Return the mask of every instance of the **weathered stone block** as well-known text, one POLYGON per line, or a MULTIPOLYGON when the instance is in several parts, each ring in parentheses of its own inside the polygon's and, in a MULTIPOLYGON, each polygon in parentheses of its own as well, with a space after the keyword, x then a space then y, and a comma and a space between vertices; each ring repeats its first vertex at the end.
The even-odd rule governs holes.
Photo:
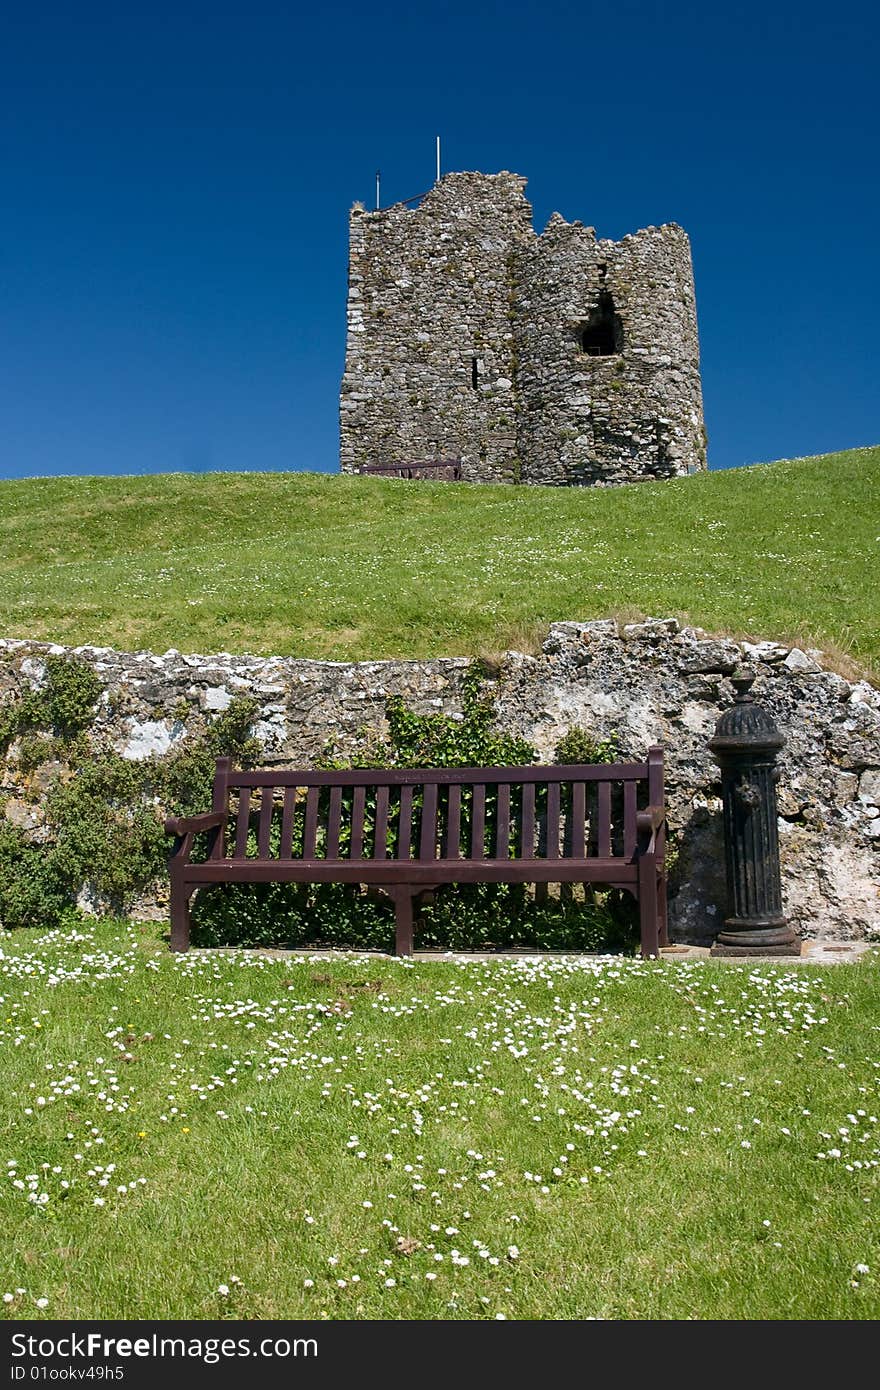
POLYGON ((756 643, 743 642, 743 650, 746 656, 752 660, 774 663, 782 660, 788 655, 790 648, 772 641, 764 641, 756 643))
POLYGON ((858 796, 861 801, 875 805, 880 806, 880 767, 865 769, 858 780, 858 796))
POLYGON ((788 670, 802 674, 818 673, 821 669, 816 661, 798 648, 792 648, 784 659, 783 663, 788 670))
POLYGON ((658 639, 670 634, 678 633, 679 625, 676 619, 672 618, 664 619, 649 619, 643 622, 628 624, 623 627, 623 634, 624 640, 658 639))
POLYGON ((694 643, 692 647, 684 647, 678 668, 685 674, 715 673, 730 674, 741 659, 741 649, 735 642, 722 640, 716 641, 707 640, 694 643))

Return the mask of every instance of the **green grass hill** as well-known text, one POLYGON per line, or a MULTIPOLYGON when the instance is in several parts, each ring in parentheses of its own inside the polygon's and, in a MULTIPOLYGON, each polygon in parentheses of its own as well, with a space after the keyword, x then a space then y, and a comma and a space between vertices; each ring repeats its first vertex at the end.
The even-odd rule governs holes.
POLYGON ((308 473, 65 477, 0 482, 0 635, 151 650, 232 651, 339 659, 471 654, 533 648, 551 620, 673 615, 713 631, 794 640, 830 651, 843 669, 880 670, 880 446, 609 490, 427 484, 308 473))

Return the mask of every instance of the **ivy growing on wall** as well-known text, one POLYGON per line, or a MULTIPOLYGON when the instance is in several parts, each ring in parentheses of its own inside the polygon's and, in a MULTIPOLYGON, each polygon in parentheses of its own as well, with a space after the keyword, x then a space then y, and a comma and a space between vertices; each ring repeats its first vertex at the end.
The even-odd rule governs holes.
POLYGON ((261 748, 249 733, 257 708, 254 700, 235 699, 200 738, 189 740, 169 757, 132 761, 112 752, 95 753, 85 741, 102 688, 91 666, 77 659, 48 656, 41 686, 0 706, 0 746, 5 753, 16 738, 19 769, 25 774, 58 763, 40 797, 43 821, 38 842, 0 815, 0 927, 55 926, 73 907, 84 885, 96 904, 118 913, 127 910, 136 894, 164 877, 169 844, 162 825, 162 813, 185 814, 209 804, 215 757, 225 752, 243 766, 254 765, 261 748))
POLYGON ((8 701, 0 708, 0 754, 5 754, 15 738, 29 738, 35 741, 35 752, 44 754, 38 761, 42 761, 56 753, 68 751, 92 722, 95 706, 102 691, 101 683, 91 666, 78 660, 50 654, 46 658, 42 685, 8 701))
POLYGON ((485 690, 484 670, 480 662, 473 662, 462 679, 462 717, 438 713, 422 715, 408 708, 400 696, 390 696, 384 707, 389 730, 387 740, 372 739, 353 757, 340 754, 331 744, 325 750, 317 765, 330 768, 375 767, 402 768, 471 766, 507 766, 533 763, 537 755, 534 747, 525 740, 497 729, 494 699, 485 690))

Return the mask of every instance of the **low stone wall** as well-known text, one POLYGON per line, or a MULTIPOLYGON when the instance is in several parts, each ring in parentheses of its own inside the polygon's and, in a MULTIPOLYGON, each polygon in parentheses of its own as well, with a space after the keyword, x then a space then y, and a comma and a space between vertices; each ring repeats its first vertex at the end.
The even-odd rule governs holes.
MULTIPOLYGON (((663 743, 667 756, 667 798, 674 851, 670 921, 674 938, 702 944, 712 939, 725 911, 719 771, 706 747, 720 712, 733 701, 727 675, 743 660, 757 673, 753 694, 769 710, 787 741, 780 757, 780 835, 785 908, 802 936, 849 940, 880 932, 880 691, 865 682, 851 683, 821 666, 821 655, 767 641, 751 644, 713 637, 670 619, 621 626, 612 621, 554 624, 539 656, 508 652, 488 686, 495 695, 499 726, 530 741, 546 761, 570 726, 584 726, 598 738, 615 737, 622 756, 641 759, 650 743, 663 743)), ((131 759, 165 754, 189 736, 196 735, 238 695, 253 696, 261 707, 254 734, 262 741, 266 764, 309 765, 329 742, 346 751, 383 731, 385 698, 398 693, 416 712, 460 712, 465 659, 339 663, 229 655, 125 654, 97 646, 72 649, 31 642, 0 639, 0 699, 40 681, 46 653, 73 654, 92 665, 104 687, 89 738, 96 751, 112 749, 131 759)), ((17 770, 15 743, 0 768, 0 788, 7 820, 39 837, 39 775, 25 782, 17 770)))

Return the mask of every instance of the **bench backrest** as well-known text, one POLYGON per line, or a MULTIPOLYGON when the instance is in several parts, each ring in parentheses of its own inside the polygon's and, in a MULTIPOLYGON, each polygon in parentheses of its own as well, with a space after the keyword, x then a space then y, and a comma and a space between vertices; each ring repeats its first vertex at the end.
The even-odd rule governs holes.
POLYGON ((280 770, 234 771, 228 758, 217 760, 212 809, 229 814, 227 837, 217 839, 214 856, 290 859, 430 861, 438 858, 471 860, 621 858, 631 862, 637 850, 637 811, 663 803, 663 751, 653 746, 646 763, 431 769, 280 770))

